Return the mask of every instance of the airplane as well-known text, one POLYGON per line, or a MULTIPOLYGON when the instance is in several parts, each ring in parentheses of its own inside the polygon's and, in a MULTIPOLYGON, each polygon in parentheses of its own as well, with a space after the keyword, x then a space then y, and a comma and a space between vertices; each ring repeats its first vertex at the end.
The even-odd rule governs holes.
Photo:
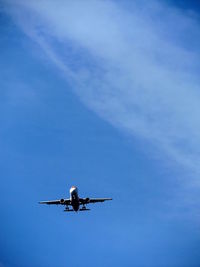
POLYGON ((47 201, 40 201, 39 204, 58 205, 64 205, 66 206, 64 210, 65 212, 69 212, 73 211, 77 212, 78 211, 86 211, 91 210, 87 208, 86 205, 92 203, 103 202, 108 200, 112 200, 112 198, 80 198, 78 194, 78 189, 76 186, 72 186, 70 189, 70 198, 68 199, 53 200, 47 201), (70 205, 73 208, 69 208, 70 205), (79 206, 83 205, 82 206, 82 207, 79 206))

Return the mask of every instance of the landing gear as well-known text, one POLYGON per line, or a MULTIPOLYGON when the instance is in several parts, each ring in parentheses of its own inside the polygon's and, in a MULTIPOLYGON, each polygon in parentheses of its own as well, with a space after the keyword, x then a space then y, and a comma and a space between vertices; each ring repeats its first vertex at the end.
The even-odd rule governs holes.
POLYGON ((66 207, 64 210, 64 212, 73 212, 74 210, 69 208, 67 204, 66 207))
POLYGON ((87 208, 85 204, 83 204, 81 208, 80 207, 79 211, 86 211, 91 210, 87 208))

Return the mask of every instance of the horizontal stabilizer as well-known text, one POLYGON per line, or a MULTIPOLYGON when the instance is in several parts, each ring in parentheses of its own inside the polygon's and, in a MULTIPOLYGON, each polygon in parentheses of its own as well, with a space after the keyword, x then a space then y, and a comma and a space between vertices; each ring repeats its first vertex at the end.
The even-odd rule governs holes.
POLYGON ((86 208, 83 208, 79 209, 79 211, 89 211, 91 209, 86 208))
POLYGON ((64 212, 73 212, 75 210, 71 209, 65 209, 64 212))

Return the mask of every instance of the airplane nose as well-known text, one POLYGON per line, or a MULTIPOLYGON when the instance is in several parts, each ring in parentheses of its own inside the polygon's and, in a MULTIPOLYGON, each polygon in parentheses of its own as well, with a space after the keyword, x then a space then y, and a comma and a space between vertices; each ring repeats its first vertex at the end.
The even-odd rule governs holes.
POLYGON ((76 186, 72 186, 70 189, 70 193, 74 192, 72 191, 77 191, 77 187, 76 186))

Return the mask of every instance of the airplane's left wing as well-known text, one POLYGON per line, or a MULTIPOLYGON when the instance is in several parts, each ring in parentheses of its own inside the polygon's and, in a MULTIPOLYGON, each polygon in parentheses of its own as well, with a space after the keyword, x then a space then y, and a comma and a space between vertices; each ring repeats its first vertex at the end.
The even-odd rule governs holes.
POLYGON ((110 200, 112 200, 112 198, 80 198, 79 200, 81 204, 86 204, 93 203, 102 202, 110 200))
POLYGON ((53 205, 51 204, 60 205, 71 205, 71 203, 70 199, 61 199, 59 200, 42 201, 38 203, 40 204, 44 204, 53 205))

